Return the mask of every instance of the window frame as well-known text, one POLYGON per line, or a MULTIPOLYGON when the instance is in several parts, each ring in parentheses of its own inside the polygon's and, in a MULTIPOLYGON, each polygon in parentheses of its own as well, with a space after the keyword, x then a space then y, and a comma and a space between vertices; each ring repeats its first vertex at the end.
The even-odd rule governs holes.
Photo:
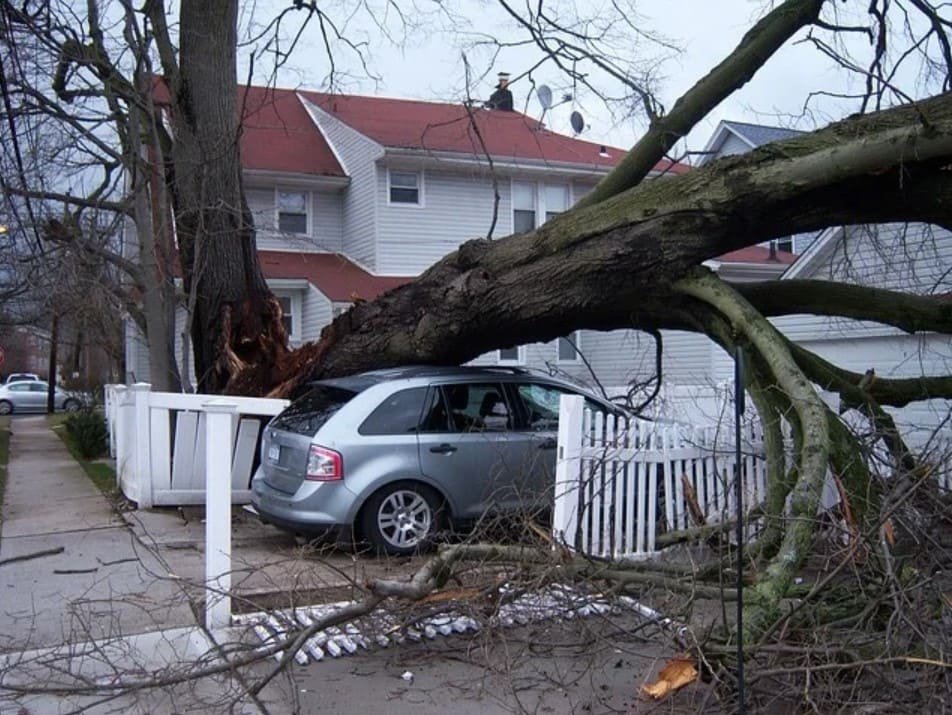
POLYGON ((570 365, 577 365, 582 363, 581 355, 582 345, 582 330, 576 330, 569 335, 556 339, 556 360, 557 364, 570 365), (574 357, 570 358, 562 358, 561 349, 562 341, 566 338, 570 338, 574 343, 574 357))
POLYGON ((284 234, 290 236, 312 236, 312 196, 310 190, 287 187, 275 187, 274 201, 275 211, 275 228, 278 233, 284 234), (299 215, 296 213, 282 211, 280 200, 282 194, 298 194, 304 196, 305 231, 301 233, 293 231, 288 231, 281 228, 281 217, 282 213, 287 213, 290 215, 299 215))
MULTIPOLYGON (((410 170, 396 169, 387 167, 387 186, 386 190, 387 204, 389 206, 417 208, 424 208, 424 172, 421 170, 410 170), (392 195, 392 191, 394 187, 392 181, 394 174, 412 175, 416 177, 417 181, 417 202, 398 201, 394 201, 392 195)), ((405 189, 408 187, 395 187, 405 189)))
POLYGON ((288 299, 290 306, 290 313, 284 315, 288 315, 291 319, 291 331, 289 331, 288 337, 290 342, 299 342, 303 341, 302 330, 302 313, 303 301, 300 291, 273 289, 272 292, 277 300, 288 299))
POLYGON ((570 209, 574 203, 571 182, 516 179, 510 180, 510 230, 515 233, 515 211, 528 211, 524 208, 516 208, 516 185, 531 186, 533 195, 534 226, 532 230, 536 229, 543 225, 553 217, 570 209), (558 211, 553 213, 552 217, 548 216, 546 197, 547 189, 558 188, 564 190, 565 206, 558 211))
POLYGON ((524 345, 520 345, 513 348, 508 348, 507 350, 517 349, 517 356, 515 360, 505 359, 502 356, 503 349, 498 349, 496 352, 496 357, 497 365, 506 366, 520 366, 526 364, 526 351, 524 345))

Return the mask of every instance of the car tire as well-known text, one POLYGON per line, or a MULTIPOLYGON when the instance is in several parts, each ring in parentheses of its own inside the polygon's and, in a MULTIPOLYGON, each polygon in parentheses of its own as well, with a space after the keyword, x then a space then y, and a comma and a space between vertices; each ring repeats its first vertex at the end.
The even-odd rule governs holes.
POLYGON ((0 400, 0 415, 8 415, 13 413, 13 404, 6 400, 0 400))
POLYGON ((77 400, 71 398, 66 400, 63 404, 63 409, 67 412, 73 413, 79 411, 81 407, 81 403, 77 400))
POLYGON ((434 490, 420 483, 403 481, 390 484, 375 492, 367 501, 361 513, 360 524, 362 535, 378 553, 393 555, 412 555, 432 548, 435 535, 440 531, 445 517, 444 501, 434 490))

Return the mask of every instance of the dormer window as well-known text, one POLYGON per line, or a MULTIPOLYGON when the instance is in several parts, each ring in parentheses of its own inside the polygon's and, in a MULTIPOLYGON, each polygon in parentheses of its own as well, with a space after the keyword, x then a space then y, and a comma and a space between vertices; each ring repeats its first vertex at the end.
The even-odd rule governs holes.
POLYGON ((281 232, 294 234, 308 234, 308 192, 277 191, 278 227, 281 232))
POLYGON ((389 171, 389 201, 393 204, 400 204, 421 205, 421 194, 420 189, 421 185, 420 174, 416 172, 411 172, 389 171))

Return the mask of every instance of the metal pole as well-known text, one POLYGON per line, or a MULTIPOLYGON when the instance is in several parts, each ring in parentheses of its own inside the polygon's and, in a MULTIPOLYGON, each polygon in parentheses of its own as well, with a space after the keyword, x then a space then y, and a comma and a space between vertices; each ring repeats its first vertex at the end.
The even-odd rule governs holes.
POLYGON ((741 437, 741 428, 742 418, 745 411, 744 364, 743 348, 737 344, 735 351, 735 450, 736 469, 735 484, 737 510, 736 519, 736 539, 737 543, 736 564, 736 585, 737 593, 736 610, 737 664, 736 669, 738 700, 738 713, 745 714, 743 622, 743 557, 744 535, 743 480, 741 437))

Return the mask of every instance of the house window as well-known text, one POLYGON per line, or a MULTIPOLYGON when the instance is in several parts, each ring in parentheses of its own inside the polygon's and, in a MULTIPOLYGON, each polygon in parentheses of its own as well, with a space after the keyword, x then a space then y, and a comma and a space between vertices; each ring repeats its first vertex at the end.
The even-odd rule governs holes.
POLYGON ((569 193, 569 187, 564 184, 549 184, 541 182, 524 182, 514 181, 512 187, 513 223, 513 233, 522 233, 531 231, 560 213, 568 209, 570 204, 569 193), (541 223, 537 217, 542 217, 541 223))
POLYGON ((498 352, 497 363, 501 365, 508 364, 512 365, 523 364, 525 361, 524 350, 523 346, 513 347, 514 348, 500 349, 498 352))
POLYGON ((415 172, 401 172, 391 171, 389 174, 389 203, 420 205, 420 175, 415 172))
POLYGON ((522 233, 532 231, 536 226, 536 187, 535 183, 513 182, 513 233, 522 233))
POLYGON ((299 330, 299 320, 300 300, 290 295, 278 295, 276 297, 282 309, 282 323, 287 333, 289 339, 297 339, 299 330))
POLYGON ((566 337, 559 338, 557 342, 557 362, 562 363, 577 363, 581 361, 580 353, 581 345, 580 343, 581 331, 576 331, 566 337))
POLYGON ((277 199, 278 211, 278 226, 279 230, 286 233, 301 234, 308 234, 308 217, 307 208, 309 195, 305 192, 296 192, 278 191, 277 199))
POLYGON ((569 193, 567 185, 556 185, 546 184, 544 190, 544 213, 546 221, 563 212, 569 208, 569 193))

